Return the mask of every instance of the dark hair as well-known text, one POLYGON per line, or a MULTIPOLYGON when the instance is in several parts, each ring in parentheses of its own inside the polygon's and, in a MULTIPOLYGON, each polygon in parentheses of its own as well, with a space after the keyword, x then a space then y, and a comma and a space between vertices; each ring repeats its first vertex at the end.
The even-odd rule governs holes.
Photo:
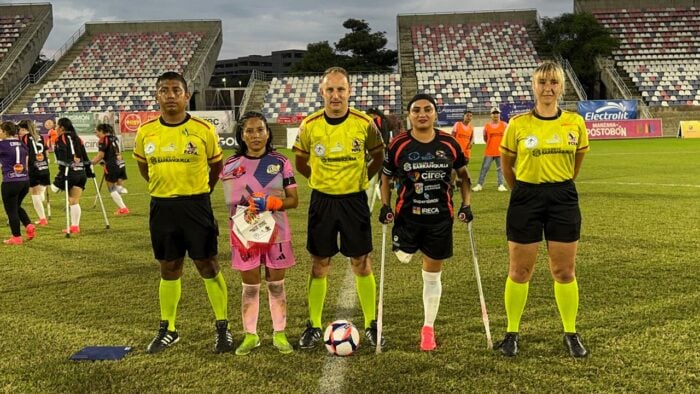
POLYGON ((271 130, 264 115, 262 113, 254 111, 250 111, 243 114, 239 120, 236 126, 235 136, 238 146, 236 149, 236 155, 244 155, 248 152, 248 148, 242 138, 243 129, 247 120, 255 118, 262 120, 263 123, 268 133, 268 139, 266 143, 266 153, 274 150, 272 146, 272 138, 273 138, 271 130))
POLYGON ((24 119, 26 120, 22 120, 18 123, 18 127, 21 129, 26 129, 34 140, 37 141, 41 141, 41 138, 36 129, 35 123, 32 121, 28 120, 24 119))
POLYGON ((105 134, 110 134, 111 136, 114 132, 113 128, 111 125, 103 123, 96 125, 96 130, 101 132, 105 134))
POLYGON ((471 114, 473 113, 472 110, 468 109, 465 109, 463 113, 463 115, 465 115, 469 113, 471 114))
POLYGON ((437 111, 437 107, 436 103, 434 99, 431 95, 424 93, 418 93, 410 100, 407 106, 407 111, 409 111, 410 112, 412 104, 419 100, 425 100, 429 101, 432 105, 434 110, 437 111))
POLYGON ((376 108, 370 108, 364 112, 369 115, 373 115, 382 116, 383 114, 376 108))
POLYGON ((187 83, 183 76, 177 72, 169 71, 165 72, 157 78, 156 85, 157 88, 161 83, 162 82, 167 80, 170 81, 177 81, 181 82, 183 86, 186 93, 188 92, 188 88, 187 83))
POLYGON ((17 125, 13 122, 9 121, 5 121, 0 124, 0 128, 4 131, 6 135, 11 136, 16 136, 18 133, 19 129, 17 125))

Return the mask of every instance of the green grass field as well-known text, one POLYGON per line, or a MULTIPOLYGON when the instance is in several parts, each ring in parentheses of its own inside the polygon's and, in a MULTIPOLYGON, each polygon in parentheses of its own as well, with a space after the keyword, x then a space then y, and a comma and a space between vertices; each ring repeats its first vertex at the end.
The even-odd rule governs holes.
MULTIPOLYGON (((697 284, 700 231, 700 140, 661 139, 624 141, 594 141, 577 182, 584 219, 577 266, 581 295, 578 328, 591 354, 586 360, 574 360, 564 352, 561 327, 545 256, 540 255, 521 329, 521 354, 511 360, 487 350, 466 226, 455 224, 455 256, 445 264, 441 309, 436 324, 438 351, 428 355, 417 350, 422 319, 422 283, 419 263, 404 265, 388 254, 385 281, 385 333, 388 341, 385 353, 377 355, 367 345, 347 359, 330 358, 324 349, 281 356, 271 345, 271 328, 266 293, 262 292, 259 329, 264 345, 247 357, 213 354, 213 315, 201 280, 189 260, 186 264, 178 321, 181 342, 160 355, 146 355, 145 348, 158 328, 158 266, 152 256, 148 232, 148 195, 132 159, 129 163, 128 195, 123 196, 132 213, 126 217, 114 217, 115 205, 103 191, 111 228, 106 230, 99 207, 92 209, 96 189, 90 184, 82 200, 82 234, 66 240, 60 231, 65 222, 63 194, 52 195, 53 216, 49 227, 38 229, 36 239, 20 247, 0 246, 0 391, 7 392, 398 392, 691 392, 700 387, 700 353, 697 348, 697 327, 700 322, 700 291, 697 284), (131 345, 135 350, 118 362, 71 362, 67 357, 87 345, 131 345)), ((493 167, 482 192, 473 195, 474 227, 484 289, 494 340, 501 340, 506 324, 502 295, 508 266, 504 222, 508 193, 497 193, 493 167)), ((298 265, 287 273, 288 334, 295 343, 304 327, 306 316, 305 287, 310 263, 304 248, 309 190, 300 176, 300 207, 290 212, 298 265)), ((219 256, 229 288, 229 311, 237 346, 243 336, 240 321, 240 278, 230 268, 225 206, 220 188, 215 192, 214 207, 222 232, 219 256)), ((345 316, 362 324, 360 308, 337 308, 347 265, 343 258, 335 257, 323 321, 345 316)), ((381 226, 375 225, 375 274, 379 272, 381 226)), ((477 177, 483 147, 476 147, 469 171, 477 177)), ((23 205, 35 217, 30 198, 23 205)), ((2 238, 9 236, 9 227, 3 227, 2 238)))

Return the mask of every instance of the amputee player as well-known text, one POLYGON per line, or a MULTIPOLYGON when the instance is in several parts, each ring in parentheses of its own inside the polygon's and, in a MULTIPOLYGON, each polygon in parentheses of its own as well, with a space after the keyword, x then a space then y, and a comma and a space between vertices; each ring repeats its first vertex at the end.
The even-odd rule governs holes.
POLYGON ((46 188, 51 184, 48 154, 46 147, 42 138, 37 131, 34 122, 29 120, 23 120, 18 123, 20 139, 24 142, 28 149, 28 167, 32 202, 39 219, 36 223, 40 226, 46 226, 48 223, 44 207, 44 203, 46 188))
POLYGON ((104 176, 110 196, 118 208, 114 215, 125 215, 129 214, 129 209, 127 208, 119 191, 118 182, 127 178, 125 161, 123 159, 120 150, 118 140, 111 125, 102 123, 97 125, 95 133, 99 139, 98 144, 98 152, 91 160, 93 167, 104 160, 104 176))
POLYGON ((466 165, 467 161, 460 146, 452 136, 434 128, 437 113, 435 100, 428 94, 418 94, 410 100, 407 108, 412 129, 405 133, 400 134, 391 141, 382 172, 381 195, 383 204, 379 217, 380 222, 386 224, 393 221, 392 238, 393 249, 401 261, 408 262, 419 249, 423 254, 422 263, 424 319, 421 335, 420 350, 431 351, 436 348, 434 328, 442 293, 441 274, 443 262, 453 255, 453 239, 452 232, 454 213, 451 185, 451 176, 453 169, 461 181, 459 189, 462 203, 457 215, 461 221, 468 222, 473 219, 470 203, 470 180, 466 165), (395 218, 390 204, 391 196, 389 181, 393 177, 398 178, 400 186, 397 197, 395 218))
POLYGON ((17 125, 12 122, 7 121, 0 124, 0 166, 2 173, 1 195, 4 209, 7 215, 12 235, 9 239, 2 241, 7 245, 21 245, 23 242, 20 223, 25 226, 28 241, 35 237, 35 226, 31 222, 26 212, 21 206, 23 200, 29 190, 29 176, 27 168, 28 158, 27 160, 28 151, 26 146, 19 138, 17 125))
POLYGON ((272 134, 264 116, 258 112, 249 112, 244 114, 237 124, 235 134, 238 146, 235 154, 226 160, 221 176, 225 198, 231 217, 244 205, 251 214, 258 214, 264 211, 270 211, 275 221, 275 227, 272 238, 269 243, 245 246, 232 231, 232 267, 240 273, 242 282, 241 314, 245 338, 236 350, 236 355, 246 355, 261 344, 257 331, 261 277, 260 269, 264 266, 273 331, 273 345, 283 354, 292 353, 293 349, 285 334, 287 310, 285 286, 285 271, 295 265, 295 259, 292 247, 291 229, 285 210, 296 208, 298 204, 297 186, 290 161, 284 155, 274 151, 272 147, 272 134))
POLYGON ((580 170, 585 154, 589 149, 588 136, 583 118, 575 112, 562 111, 557 104, 565 89, 565 78, 561 66, 551 62, 545 62, 534 71, 532 78, 532 87, 536 102, 533 111, 512 118, 500 146, 504 177, 512 191, 506 221, 509 255, 509 269, 505 287, 505 306, 508 322, 507 332, 504 339, 497 348, 506 356, 515 356, 518 352, 520 320, 526 303, 530 280, 534 271, 539 246, 544 232, 551 274, 554 280, 554 294, 565 332, 563 342, 572 357, 584 357, 588 354, 576 329, 576 320, 579 303, 579 291, 575 273, 575 261, 581 225, 581 214, 578 202, 578 195, 574 182, 580 170))
POLYGON ((320 93, 324 101, 324 108, 310 115, 303 120, 294 146, 296 170, 309 179, 309 185, 312 191, 309 207, 307 249, 311 255, 312 266, 308 289, 309 322, 299 341, 300 349, 311 349, 321 341, 322 312, 327 290, 327 275, 330 270, 331 257, 339 252, 350 258, 364 319, 365 334, 371 346, 375 346, 377 341, 376 318, 376 283, 371 264, 370 253, 372 249, 370 214, 365 191, 371 178, 379 171, 384 155, 384 143, 371 117, 349 106, 348 102, 351 90, 347 71, 340 67, 331 67, 324 72, 320 86, 320 93), (367 153, 371 158, 368 164, 366 157, 367 153), (340 248, 337 242, 340 234, 340 248))
POLYGON ((135 140, 134 155, 143 178, 147 180, 151 198, 149 224, 151 239, 155 258, 159 261, 161 277, 159 292, 161 319, 159 331, 147 348, 147 353, 157 353, 179 341, 179 334, 175 326, 177 308, 181 293, 181 279, 185 254, 189 255, 202 278, 215 316, 216 337, 214 351, 218 353, 233 351, 233 340, 228 328, 227 309, 227 287, 217 261, 217 247, 218 227, 211 208, 210 197, 222 167, 222 153, 213 125, 187 113, 186 108, 191 95, 184 78, 176 72, 167 72, 158 77, 156 84, 157 98, 161 111, 161 116, 140 126, 135 140))
POLYGON ((93 178, 94 174, 82 140, 78 135, 70 119, 65 117, 58 119, 57 127, 57 137, 54 151, 58 166, 58 170, 50 189, 54 192, 65 189, 67 173, 68 189, 64 191, 69 194, 69 203, 70 229, 63 229, 64 232, 68 231, 71 233, 80 233, 80 223, 82 212, 80 204, 80 199, 84 190, 88 178, 93 178))

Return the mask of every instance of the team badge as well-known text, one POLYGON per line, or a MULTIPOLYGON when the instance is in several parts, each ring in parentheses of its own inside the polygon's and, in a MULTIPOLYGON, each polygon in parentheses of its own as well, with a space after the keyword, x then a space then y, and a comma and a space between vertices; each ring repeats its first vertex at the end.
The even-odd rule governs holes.
POLYGON ((412 213, 415 215, 420 215, 421 213, 421 208, 417 206, 414 206, 412 209, 412 213))
POLYGON ((274 175, 278 174, 280 171, 281 166, 278 164, 272 164, 267 167, 267 174, 274 175))
POLYGON ((445 152, 441 150, 437 150, 435 153, 438 159, 439 158, 445 158, 446 156, 445 152))
POLYGON ((537 137, 533 136, 527 136, 525 139, 525 147, 528 149, 532 149, 538 146, 538 141, 537 137))
POLYGON ((403 168, 405 172, 411 171, 412 167, 410 163, 404 163, 404 164, 403 168))
POLYGON ((416 183, 414 184, 415 192, 416 194, 420 194, 424 192, 424 190, 423 183, 416 183))
POLYGON ((578 139, 574 132, 570 131, 567 136, 568 136, 568 145, 573 146, 577 146, 578 144, 578 139))
POLYGON ((325 146, 319 143, 314 146, 314 152, 317 156, 321 157, 325 156, 326 152, 326 150, 325 146))
POLYGON ((38 161, 42 161, 44 160, 44 156, 43 153, 40 153, 36 154, 36 160, 38 161))
POLYGON ((359 140, 357 139, 353 139, 352 143, 352 147, 351 149, 353 153, 357 153, 361 151, 361 144, 359 140))
POLYGON ((191 142, 188 142, 185 151, 184 149, 184 154, 197 155, 197 146, 191 142))
POLYGON ((147 143, 144 149, 145 153, 150 155, 151 154, 155 151, 155 147, 156 148, 154 143, 147 143))
POLYGON ((18 163, 13 166, 15 173, 19 174, 23 173, 24 169, 24 167, 23 165, 18 163))

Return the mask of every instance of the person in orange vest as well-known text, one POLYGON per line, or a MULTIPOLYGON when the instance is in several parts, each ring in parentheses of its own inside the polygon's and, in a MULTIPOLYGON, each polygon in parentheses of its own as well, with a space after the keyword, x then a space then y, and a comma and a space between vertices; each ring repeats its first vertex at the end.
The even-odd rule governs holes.
POLYGON ((471 123, 473 115, 472 111, 467 109, 464 113, 463 121, 456 122, 453 127, 452 131, 452 135, 458 142, 467 160, 470 160, 471 150, 473 143, 473 126, 471 123))
POLYGON ((500 153, 499 148, 507 125, 505 121, 500 120, 500 111, 498 107, 493 107, 491 111, 491 121, 484 126, 483 134, 486 147, 478 182, 471 190, 477 192, 482 190, 485 178, 490 168, 492 162, 496 162, 498 186, 498 191, 504 192, 508 190, 505 185, 501 166, 500 153))

